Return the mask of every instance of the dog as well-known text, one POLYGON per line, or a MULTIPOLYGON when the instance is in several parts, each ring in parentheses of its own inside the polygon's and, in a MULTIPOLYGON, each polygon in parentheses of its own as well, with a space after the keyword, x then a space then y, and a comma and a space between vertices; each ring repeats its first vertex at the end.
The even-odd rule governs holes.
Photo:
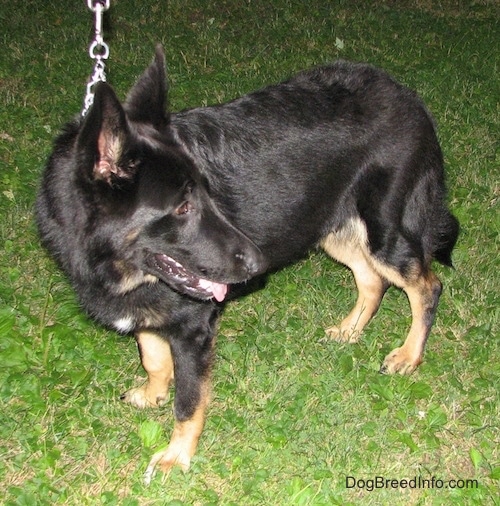
POLYGON ((355 342, 377 310, 387 287, 395 285, 407 293, 413 318, 405 344, 389 353, 381 368, 381 372, 409 374, 420 364, 443 286, 430 267, 433 260, 452 267, 451 255, 460 226, 447 207, 443 159, 433 119, 418 96, 381 70, 369 65, 342 61, 305 71, 277 85, 271 85, 227 103, 172 113, 166 112, 167 83, 163 50, 158 46, 154 60, 138 80, 122 105, 108 83, 96 85, 94 103, 85 117, 70 121, 56 140, 45 169, 37 199, 36 214, 41 240, 68 276, 84 309, 97 321, 120 332, 135 334, 142 363, 148 377, 146 383, 125 393, 121 399, 139 408, 162 405, 166 399, 170 383, 175 380, 174 427, 169 446, 153 456, 144 476, 148 483, 157 467, 166 472, 176 465, 187 471, 201 435, 210 394, 210 381, 217 321, 226 300, 238 288, 298 260, 316 246, 353 271, 358 293, 357 302, 344 320, 325 331, 333 340, 355 342))

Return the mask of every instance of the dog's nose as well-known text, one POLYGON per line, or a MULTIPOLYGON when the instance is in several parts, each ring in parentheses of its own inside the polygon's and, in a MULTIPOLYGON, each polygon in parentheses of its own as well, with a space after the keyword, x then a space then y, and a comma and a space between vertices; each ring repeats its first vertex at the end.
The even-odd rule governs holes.
POLYGON ((247 273, 249 278, 265 272, 267 269, 268 264, 262 252, 256 247, 255 248, 251 248, 244 252, 240 252, 236 254, 237 260, 243 264, 243 268, 245 269, 247 273))

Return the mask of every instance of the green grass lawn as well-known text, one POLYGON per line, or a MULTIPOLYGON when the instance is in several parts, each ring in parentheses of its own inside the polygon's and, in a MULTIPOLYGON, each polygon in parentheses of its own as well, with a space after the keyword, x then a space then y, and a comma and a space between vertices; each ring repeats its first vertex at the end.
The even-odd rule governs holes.
POLYGON ((318 253, 270 278, 267 288, 229 305, 220 325, 214 374, 214 395, 205 430, 191 470, 186 475, 175 469, 166 479, 159 475, 145 488, 141 477, 152 453, 168 440, 173 421, 170 404, 157 411, 139 412, 119 401, 119 394, 144 379, 133 339, 100 328, 80 312, 69 284, 39 245, 31 213, 38 181, 53 139, 62 124, 80 111, 92 63, 86 52, 94 23, 84 1, 0 0, 0 371, 0 503, 8 505, 100 504, 135 505, 398 505, 499 504, 499 354, 500 30, 500 8, 495 0, 389 1, 378 2, 299 0, 151 1, 111 0, 112 8, 106 15, 105 38, 111 49, 107 79, 122 97, 152 58, 156 41, 166 48, 171 88, 170 100, 173 110, 223 101, 283 78, 303 68, 344 57, 379 65, 419 92, 435 116, 447 164, 450 206, 463 227, 454 256, 456 270, 437 268, 445 287, 423 365, 410 377, 379 375, 378 368, 385 355, 403 340, 410 322, 409 307, 404 293, 392 288, 359 345, 343 345, 326 340, 322 329, 340 320, 354 302, 355 290, 350 272, 318 253), (422 487, 371 487, 374 479, 427 480, 422 487))

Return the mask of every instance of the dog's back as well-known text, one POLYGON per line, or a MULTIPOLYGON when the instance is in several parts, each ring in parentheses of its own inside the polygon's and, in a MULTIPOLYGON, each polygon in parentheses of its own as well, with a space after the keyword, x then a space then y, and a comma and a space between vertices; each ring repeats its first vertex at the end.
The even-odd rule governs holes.
POLYGON ((413 243, 423 242, 419 256, 431 256, 449 265, 449 255, 456 239, 456 224, 444 205, 444 182, 442 157, 432 118, 416 94, 399 84, 383 71, 368 65, 340 61, 334 64, 303 72, 283 83, 270 86, 223 105, 195 109, 172 115, 171 123, 177 139, 196 161, 214 190, 214 196, 230 218, 249 235, 278 266, 296 259, 330 232, 341 228, 347 220, 359 217, 371 225, 368 229, 373 253, 383 254, 383 238, 397 222, 402 222, 406 235, 415 237, 413 243), (421 206, 421 195, 426 192, 434 194, 421 206))

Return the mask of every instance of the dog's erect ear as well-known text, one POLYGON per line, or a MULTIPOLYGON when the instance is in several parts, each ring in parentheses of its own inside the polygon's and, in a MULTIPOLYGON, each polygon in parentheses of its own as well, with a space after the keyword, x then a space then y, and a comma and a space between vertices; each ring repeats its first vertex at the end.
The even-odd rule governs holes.
POLYGON ((123 154, 123 147, 126 146, 129 130, 124 110, 113 90, 107 83, 102 82, 97 84, 95 90, 94 101, 85 118, 78 139, 78 145, 79 155, 84 158, 82 165, 91 168, 90 179, 102 180, 112 184, 113 180, 117 178, 129 179, 132 175, 128 169, 128 165, 123 154))
POLYGON ((155 128, 159 129, 167 124, 168 118, 166 111, 166 98, 167 88, 164 51, 159 44, 156 48, 156 52, 154 60, 141 76, 133 88, 129 92, 125 105, 128 117, 132 121, 152 124, 155 128))

